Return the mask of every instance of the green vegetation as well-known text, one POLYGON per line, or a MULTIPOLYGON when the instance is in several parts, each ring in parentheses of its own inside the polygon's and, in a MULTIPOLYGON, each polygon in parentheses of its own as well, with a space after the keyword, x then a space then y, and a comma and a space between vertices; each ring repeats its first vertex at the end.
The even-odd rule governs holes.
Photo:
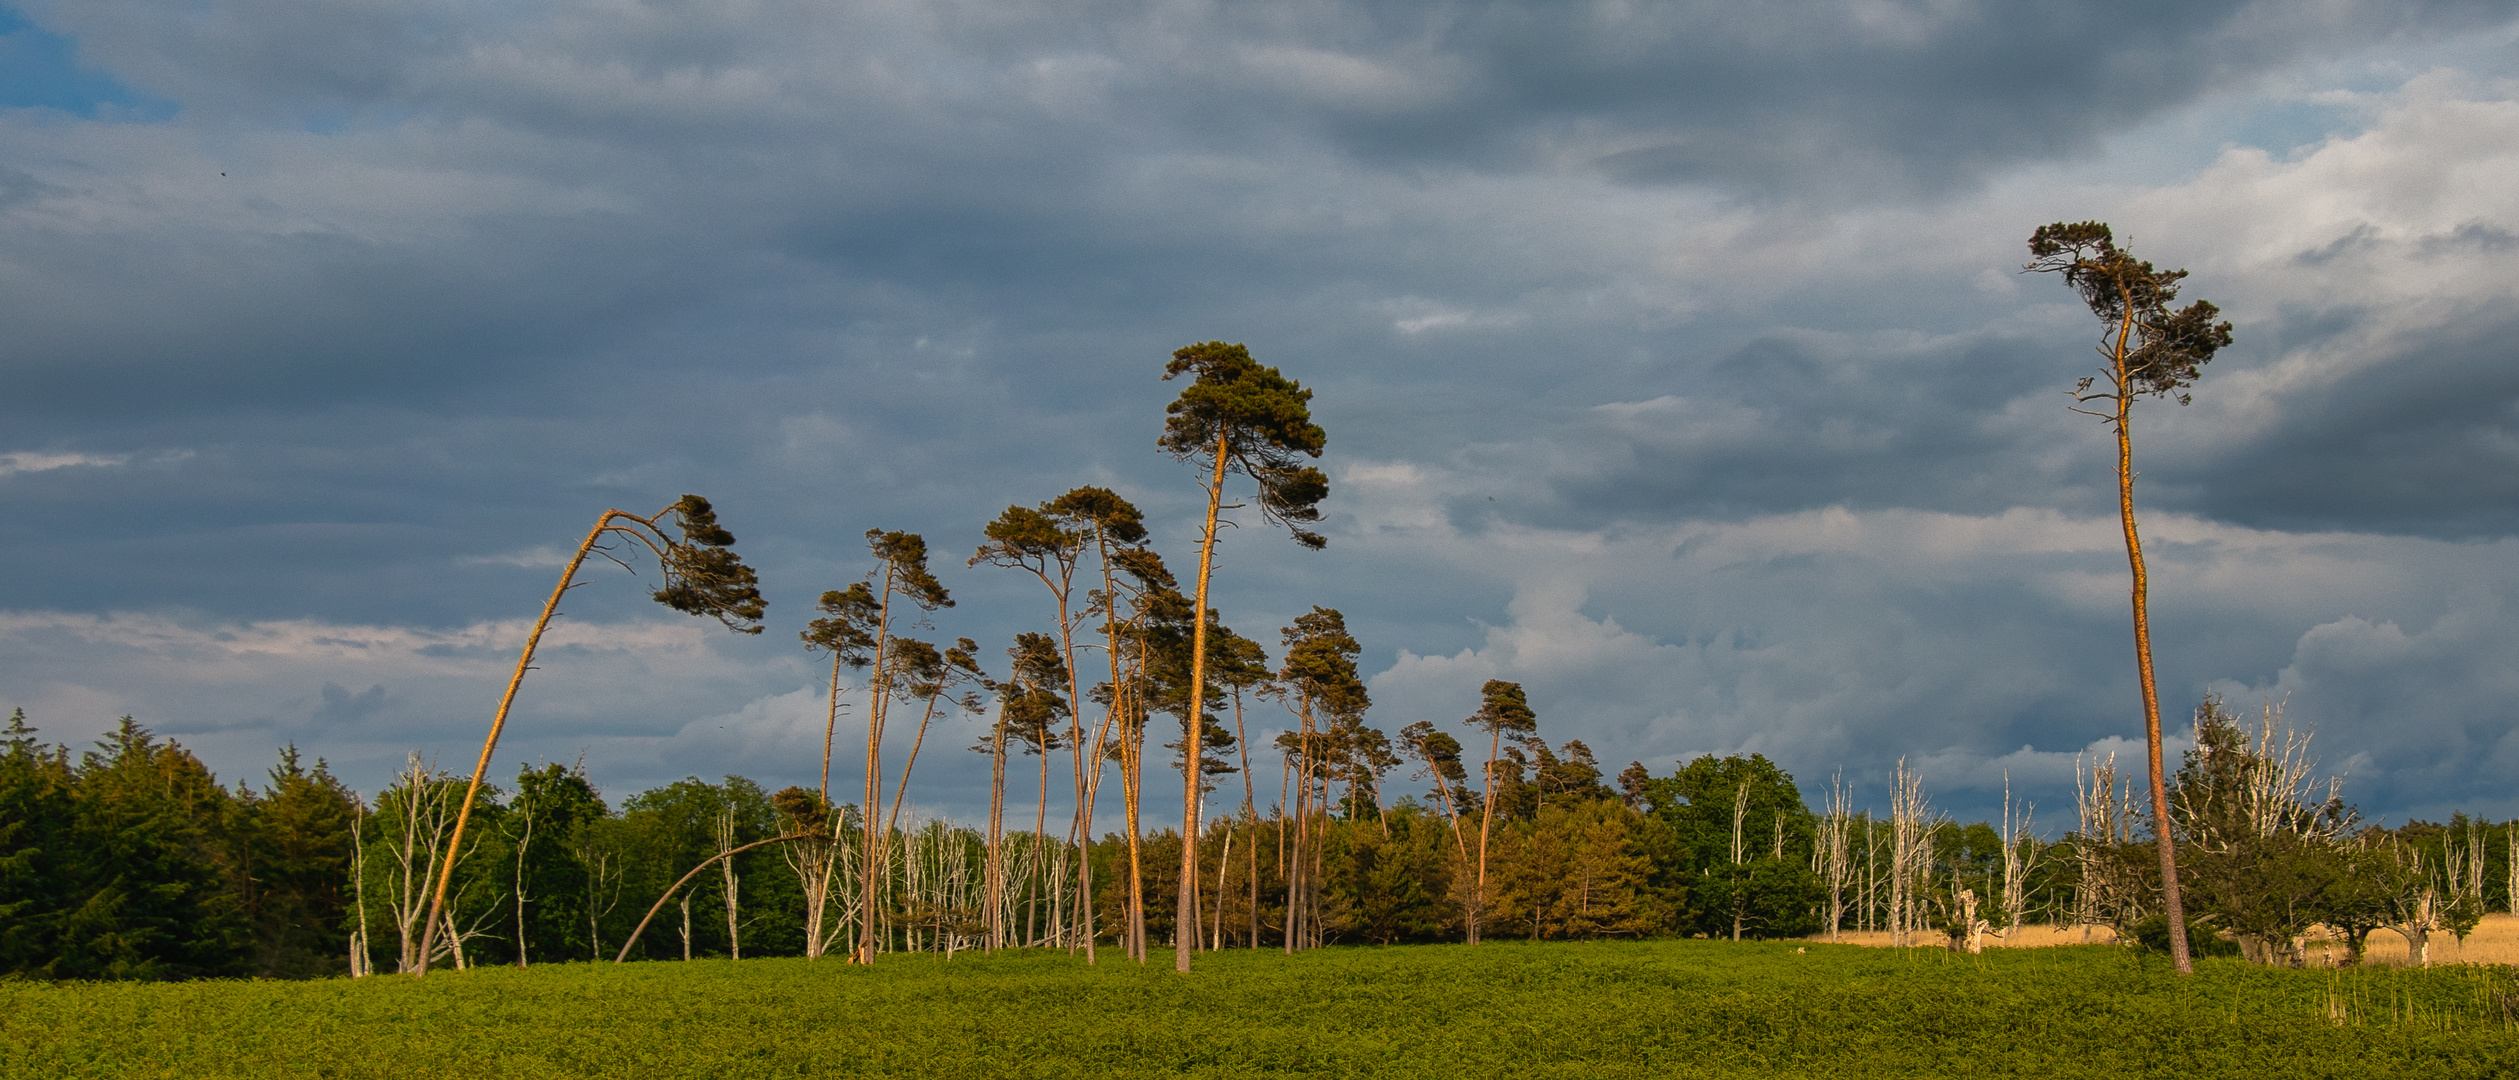
POLYGON ((872 968, 792 959, 486 968, 432 978, 261 982, 0 984, 0 1072, 8 1075, 242 1077, 433 1075, 585 1077, 1337 1075, 1731 1076, 2484 1076, 2519 1064, 2519 1035, 2503 1011, 2508 969, 2288 971, 2207 958, 2194 979, 2173 980, 2165 958, 2094 946, 1987 954, 1685 940, 1215 953, 1190 976, 1127 963, 1086 970, 1054 951, 904 958, 872 968))

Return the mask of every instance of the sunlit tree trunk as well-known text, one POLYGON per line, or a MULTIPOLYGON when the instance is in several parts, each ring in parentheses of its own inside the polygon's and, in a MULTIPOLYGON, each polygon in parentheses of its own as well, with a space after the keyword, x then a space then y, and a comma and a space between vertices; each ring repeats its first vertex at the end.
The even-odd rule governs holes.
POLYGON ((1181 879, 1175 927, 1190 928, 1188 933, 1176 933, 1176 972, 1190 971, 1196 923, 1194 882, 1197 874, 1198 831, 1201 819, 1204 712, 1208 627, 1208 595, 1219 512, 1231 446, 1229 431, 1217 441, 1201 542, 1201 552, 1193 606, 1193 636, 1188 708, 1183 755, 1184 786, 1181 879))

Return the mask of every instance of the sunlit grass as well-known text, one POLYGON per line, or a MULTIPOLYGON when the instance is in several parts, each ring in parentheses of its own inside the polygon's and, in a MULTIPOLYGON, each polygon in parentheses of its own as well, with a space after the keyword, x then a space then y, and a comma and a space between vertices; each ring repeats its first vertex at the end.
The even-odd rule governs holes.
POLYGON ((0 984, 0 1071, 12 1076, 316 1077, 1257 1076, 1591 1077, 1806 1076, 2488 1076, 2519 1069, 2519 1041, 2498 995, 2515 991, 2507 969, 2278 971, 2208 960, 2191 980, 2172 978, 2162 961, 2103 946, 1965 954, 1843 946, 1665 942, 1334 949, 1293 957, 1268 952, 1207 954, 1189 978, 1108 958, 1095 970, 1057 953, 888 957, 871 969, 796 960, 551 966, 309 983, 0 984))

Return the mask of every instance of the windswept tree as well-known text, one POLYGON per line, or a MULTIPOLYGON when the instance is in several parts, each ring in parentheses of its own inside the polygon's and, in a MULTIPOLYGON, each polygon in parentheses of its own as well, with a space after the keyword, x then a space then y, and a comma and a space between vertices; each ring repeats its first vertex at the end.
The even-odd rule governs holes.
POLYGON ((812 621, 800 635, 808 650, 828 651, 832 659, 826 714, 826 735, 823 747, 819 794, 827 802, 830 796, 829 783, 837 721, 842 704, 841 695, 844 668, 864 668, 873 663, 884 605, 867 582, 853 582, 845 589, 824 591, 816 606, 824 615, 812 621))
POLYGON ((948 591, 927 567, 927 546, 919 534, 870 528, 864 535, 880 566, 843 594, 845 611, 833 618, 854 621, 855 633, 870 641, 872 677, 867 700, 866 786, 861 815, 863 828, 860 885, 861 922, 855 962, 871 964, 875 951, 879 888, 883 875, 883 821, 880 814, 881 754, 890 704, 898 696, 913 696, 918 683, 916 665, 893 664, 891 654, 893 621, 909 607, 925 614, 954 605, 948 591), (862 586, 871 606, 851 597, 862 586))
MULTIPOLYGON (((1093 696, 1106 710, 1093 741, 1096 786, 1104 757, 1119 764, 1128 872, 1121 939, 1127 956, 1144 963, 1144 876, 1141 825, 1144 733, 1150 710, 1159 696, 1157 669, 1166 663, 1159 654, 1178 651, 1189 637, 1190 601, 1178 592, 1176 580, 1155 551, 1141 548, 1112 552, 1109 563, 1119 571, 1095 597, 1096 608, 1105 614, 1112 681, 1095 686, 1093 696)), ((1095 788, 1090 788, 1080 824, 1089 825, 1095 788)), ((1091 907, 1080 906, 1079 913, 1092 934, 1091 907)))
POLYGON ((896 639, 890 685, 897 686, 908 699, 923 702, 918 728, 895 785, 895 791, 879 833, 878 850, 883 856, 868 863, 879 869, 890 866, 890 846, 906 796, 906 790, 928 730, 942 703, 975 715, 985 710, 981 697, 967 688, 987 683, 976 660, 977 644, 967 637, 942 650, 924 641, 904 636, 896 639))
MULTIPOLYGON (((1419 721, 1403 729, 1400 738, 1402 746, 1426 768, 1414 778, 1433 779, 1437 806, 1451 824, 1464 864, 1468 861, 1464 834, 1460 822, 1462 808, 1468 804, 1469 796, 1466 786, 1466 771, 1461 758, 1463 748, 1455 737, 1436 728, 1431 722, 1419 721)), ((1631 767, 1639 773, 1643 769, 1639 764, 1631 767)))
POLYGON ((628 567, 631 562, 619 552, 644 552, 656 560, 663 582, 651 596, 657 602, 683 613, 714 618, 736 633, 759 634, 765 606, 754 571, 731 550, 736 538, 719 524, 710 502, 699 496, 688 494, 653 515, 641 516, 617 509, 606 509, 573 554, 529 634, 516 667, 498 707, 462 801, 432 895, 429 917, 424 925, 415 974, 426 975, 430 948, 478 793, 513 704, 544 632, 591 554, 628 567))
POLYGON ((1319 803, 1314 795, 1340 752, 1335 732, 1358 725, 1371 700, 1356 668, 1362 647, 1348 631, 1340 611, 1315 606, 1280 631, 1287 651, 1279 678, 1298 720, 1298 730, 1280 743, 1298 758, 1291 868, 1287 876, 1287 951, 1293 952, 1315 936, 1306 921, 1318 885, 1311 872, 1317 861, 1319 803))
POLYGON ((985 883, 992 927, 992 944, 1002 942, 1005 928, 995 923, 1004 909, 1006 868, 1003 822, 1007 745, 1010 739, 1022 747, 1022 753, 1040 758, 1034 841, 1036 854, 1045 834, 1049 754, 1066 743, 1059 722, 1074 712, 1062 692, 1070 680, 1058 640, 1039 632, 1022 632, 1007 651, 1013 665, 1009 679, 989 685, 999 699, 999 717, 989 740, 979 748, 992 756, 992 788, 988 862, 985 883))
POLYGON ((1240 756, 1240 770, 1244 778, 1245 797, 1241 810, 1247 836, 1249 945, 1256 950, 1259 938, 1258 820, 1255 785, 1249 755, 1249 743, 1243 715, 1246 693, 1265 693, 1275 680, 1265 650, 1259 643, 1219 625, 1219 640, 1211 644, 1216 677, 1232 696, 1235 744, 1240 756))
MULTIPOLYGON (((1238 472, 1255 483, 1257 504, 1264 518, 1287 527, 1298 544, 1314 550, 1325 546, 1325 537, 1304 527, 1320 519, 1318 505, 1329 489, 1325 474, 1302 459, 1321 455, 1327 436, 1308 414, 1311 393, 1273 368, 1257 364, 1242 345, 1213 341, 1176 350, 1162 378, 1192 375, 1193 380, 1167 408, 1167 423, 1158 444, 1176 459, 1200 465, 1207 499, 1195 587, 1189 717, 1205 716, 1208 589, 1227 477, 1238 472)), ((1181 881, 1196 876, 1202 776, 1201 725, 1193 722, 1183 750, 1184 788, 1181 881)), ((1195 943, 1194 934, 1176 934, 1176 971, 1188 972, 1195 943)), ((1178 925, 1192 926, 1194 897, 1191 889, 1180 889, 1178 925)))
MULTIPOLYGON (((1049 504, 1048 510, 1088 537, 1103 588, 1089 591, 1090 614, 1099 615, 1111 680, 1104 717, 1089 740, 1082 731, 1082 675, 1070 650, 1068 675, 1073 705, 1071 739, 1078 783, 1074 834, 1080 846, 1090 844, 1104 760, 1108 753, 1108 738, 1122 715, 1119 688, 1123 683, 1122 642, 1125 635, 1122 594, 1130 591, 1127 581, 1156 582, 1169 589, 1173 580, 1158 555, 1147 546, 1148 535, 1139 509, 1109 489, 1087 486, 1073 489, 1049 504)), ((1093 864, 1085 847, 1078 847, 1075 914, 1088 965, 1096 961, 1093 864)))
POLYGON ((1505 737, 1520 741, 1536 737, 1537 719, 1520 684, 1502 680, 1488 680, 1482 687, 1482 706, 1466 723, 1491 735, 1491 746, 1484 773, 1480 840, 1476 872, 1467 906, 1467 942, 1477 945, 1487 896, 1488 863, 1497 792, 1498 760, 1505 737))
POLYGON ((2163 902, 2175 968, 2181 975, 2193 972, 2176 864, 2160 719, 2147 608, 2147 578, 2134 509, 2130 422, 2132 405, 2138 397, 2173 398, 2184 405, 2203 365, 2232 340, 2232 324, 2216 320, 2220 309, 2201 299, 2173 311, 2185 270, 2159 270, 2116 245, 2108 225, 2089 221, 2044 225, 2030 237, 2027 272, 2058 273, 2104 324, 2098 350, 2104 362, 2099 374, 2078 381, 2073 410, 2106 422, 2116 435, 2119 509, 2131 574, 2132 621, 2145 723, 2153 814, 2162 878, 2163 902))
MULTIPOLYGON (((1010 506, 984 529, 988 539, 969 560, 970 565, 982 563, 1025 570, 1042 582, 1055 600, 1057 649, 1069 702, 1067 744, 1071 750, 1076 815, 1073 832, 1080 842, 1089 841, 1094 798, 1101 774, 1102 736, 1108 733, 1115 715, 1107 711, 1098 736, 1086 737, 1081 711, 1071 706, 1085 699, 1076 637, 1079 620, 1100 613, 1115 686, 1119 667, 1119 614, 1110 599, 1117 594, 1113 558, 1143 548, 1147 535, 1140 512, 1127 500, 1105 488, 1083 485, 1035 508, 1010 506), (1093 553, 1104 587, 1079 597, 1074 587, 1086 552, 1093 553)), ((1091 927, 1091 860, 1078 857, 1077 915, 1084 926, 1091 927)), ((1095 960, 1094 937, 1089 930, 1081 937, 1089 965, 1095 960)))

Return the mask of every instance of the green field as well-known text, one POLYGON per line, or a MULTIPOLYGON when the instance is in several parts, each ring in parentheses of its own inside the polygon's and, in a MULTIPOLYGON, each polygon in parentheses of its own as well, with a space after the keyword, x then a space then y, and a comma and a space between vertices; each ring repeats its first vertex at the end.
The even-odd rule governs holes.
POLYGON ((790 959, 505 968, 349 981, 62 985, 0 982, 0 1071, 10 1076, 215 1077, 936 1077, 1325 1076, 1436 1077, 2107 1076, 2519 1076, 2519 1033, 2505 1013, 2511 969, 2280 971, 2206 960, 2191 980, 2171 977, 2162 960, 2102 946, 2006 951, 1974 957, 1935 951, 1693 941, 1329 949, 1290 958, 1275 953, 1206 955, 1189 978, 1106 959, 1094 970, 1056 953, 888 957, 872 970, 790 959))

